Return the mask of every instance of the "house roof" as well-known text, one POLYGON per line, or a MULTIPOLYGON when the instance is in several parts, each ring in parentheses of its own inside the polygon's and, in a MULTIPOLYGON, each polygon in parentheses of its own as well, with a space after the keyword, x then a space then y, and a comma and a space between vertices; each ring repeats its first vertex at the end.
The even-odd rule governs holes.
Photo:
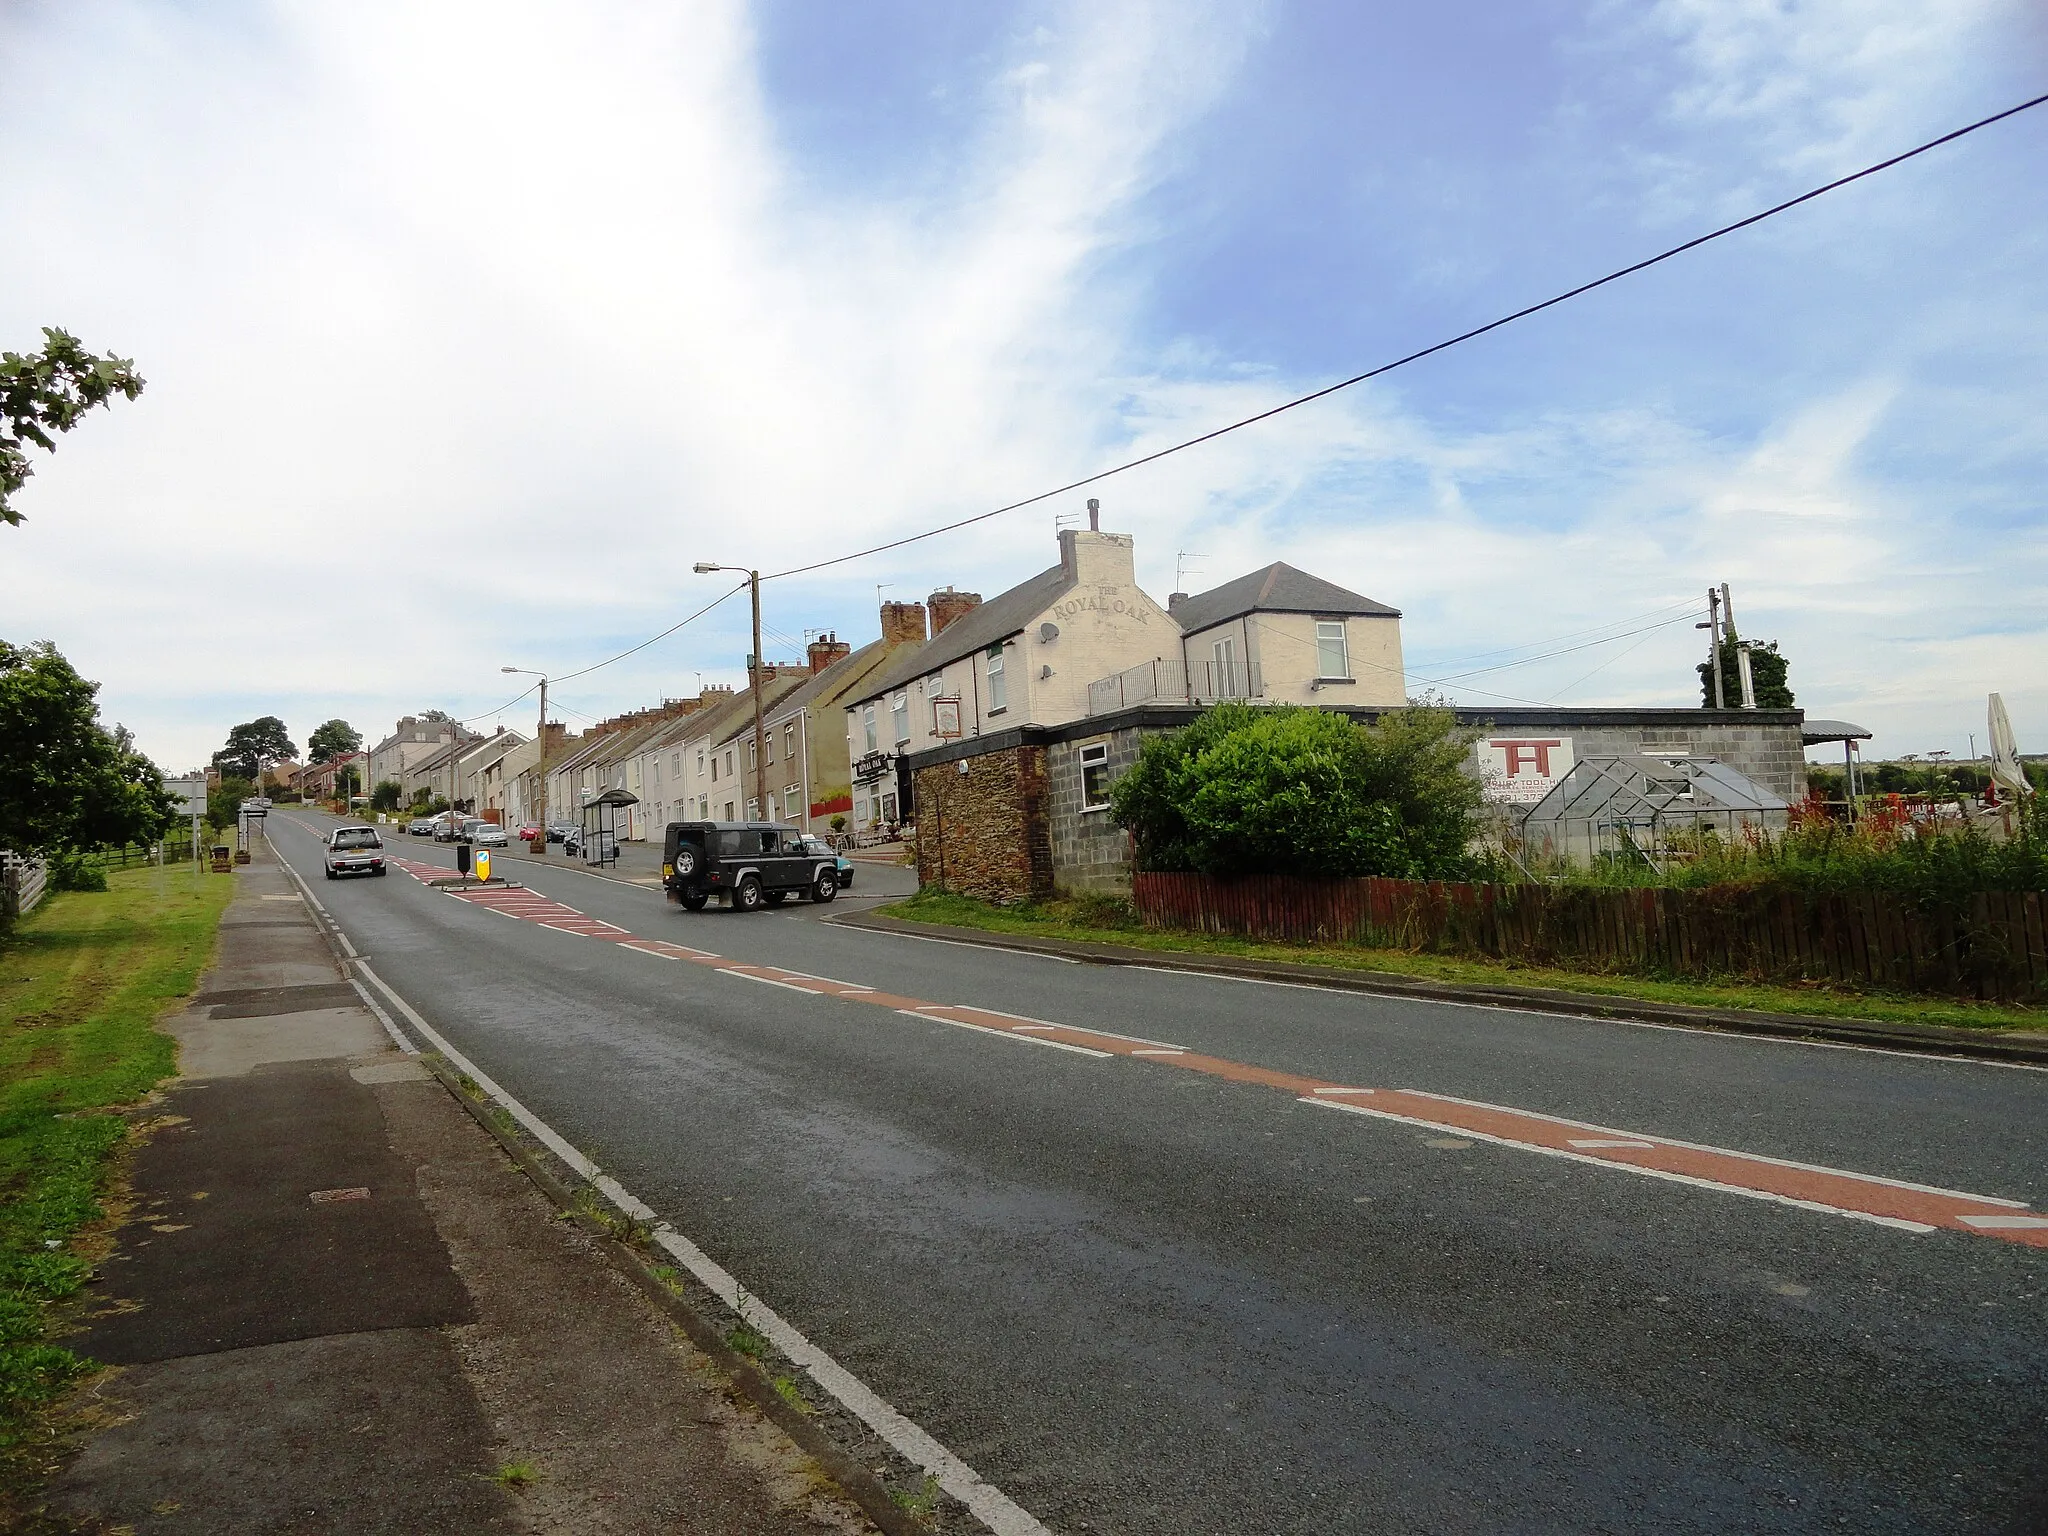
POLYGON ((1076 584, 1063 565, 1054 565, 994 598, 974 607, 922 645, 909 650, 858 693, 845 701, 849 708, 892 692, 959 659, 989 647, 1017 633, 1076 584))
POLYGON ((1171 611, 1184 633, 1193 633, 1254 611, 1400 617, 1399 610, 1360 595, 1283 562, 1277 562, 1210 590, 1186 598, 1171 611))
POLYGON ((772 713, 778 718, 828 701, 844 690, 859 686, 873 666, 882 661, 887 649, 887 641, 879 638, 840 658, 806 680, 804 686, 773 704, 772 713))
MULTIPOLYGON (((719 747, 752 729, 753 715, 752 692, 748 690, 737 693, 721 718, 709 722, 712 744, 719 747)), ((791 674, 768 678, 762 688, 762 711, 764 726, 768 715, 783 704, 791 695, 817 677, 809 674, 791 674)))

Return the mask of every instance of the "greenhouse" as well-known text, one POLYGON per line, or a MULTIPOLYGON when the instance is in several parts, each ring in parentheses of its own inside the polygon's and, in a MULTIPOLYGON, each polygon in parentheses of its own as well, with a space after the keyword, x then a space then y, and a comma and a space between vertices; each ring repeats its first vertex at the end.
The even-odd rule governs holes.
POLYGON ((1608 858, 1640 861, 1661 869, 1667 860, 1685 858, 1709 836, 1725 840, 1739 838, 1748 829, 1775 834, 1785 831, 1790 807, 1784 799, 1733 769, 1709 757, 1622 755, 1585 758, 1574 765, 1523 817, 1519 831, 1530 854, 1589 863, 1608 858))

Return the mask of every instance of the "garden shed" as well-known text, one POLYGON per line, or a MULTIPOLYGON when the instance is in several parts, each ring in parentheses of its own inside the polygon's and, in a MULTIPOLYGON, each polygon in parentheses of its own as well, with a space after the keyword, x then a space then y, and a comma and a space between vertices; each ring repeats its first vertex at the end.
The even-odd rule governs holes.
POLYGON ((1661 868, 1668 859, 1682 859, 1709 834, 1722 839, 1739 838, 1747 827, 1774 834, 1785 830, 1790 807, 1785 799, 1714 758, 1620 754, 1580 759, 1523 818, 1519 831, 1531 853, 1591 863, 1604 857, 1643 862, 1661 868))

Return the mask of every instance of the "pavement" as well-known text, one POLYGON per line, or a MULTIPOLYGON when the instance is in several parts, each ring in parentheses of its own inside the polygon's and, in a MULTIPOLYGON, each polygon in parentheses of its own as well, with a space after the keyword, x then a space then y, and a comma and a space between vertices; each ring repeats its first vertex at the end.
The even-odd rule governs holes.
MULTIPOLYGON (((985 1527, 1005 1532, 2017 1532, 2048 1529, 2048 1075, 2029 1067, 1130 965, 1118 966, 824 922, 849 905, 688 914, 635 885, 532 860, 516 893, 444 893, 408 876, 320 889, 329 924, 360 955, 355 971, 410 1032, 438 1042, 509 1116, 603 1169, 609 1196, 656 1224, 659 1243, 707 1286, 739 1287, 811 1396, 925 1464, 985 1527)), ((304 872, 316 869, 318 817, 272 818, 275 847, 304 872)), ((401 849, 423 871, 447 863, 446 850, 401 849)))
POLYGON ((89 1381, 75 1406, 91 1433, 49 1493, 54 1507, 92 1529, 142 1533, 301 1532, 869 1532, 875 1528, 777 1424, 735 1396, 730 1374, 691 1343, 588 1233, 558 1210, 446 1087, 365 1008, 293 880, 260 842, 223 922, 218 956, 195 998, 166 1024, 179 1041, 181 1075, 139 1112, 131 1195, 70 1346, 114 1368, 89 1381), (497 1474, 516 1464, 532 1472, 515 1483, 497 1474))

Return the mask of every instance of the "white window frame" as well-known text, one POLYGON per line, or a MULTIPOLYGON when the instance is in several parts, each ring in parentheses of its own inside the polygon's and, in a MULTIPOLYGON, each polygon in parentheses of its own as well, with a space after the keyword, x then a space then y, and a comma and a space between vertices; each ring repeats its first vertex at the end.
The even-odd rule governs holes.
POLYGON ((1350 680, 1352 675, 1348 650, 1348 627, 1343 620, 1316 621, 1315 634, 1317 650, 1318 681, 1350 680), (1331 671, 1326 666, 1326 647, 1334 641, 1341 664, 1341 670, 1331 671))
POLYGON ((985 659, 984 671, 989 701, 988 707, 985 713, 991 715, 1002 713, 1008 709, 1004 646, 999 645, 991 648, 985 659))
POLYGON ((908 743, 911 736, 909 704, 909 696, 907 690, 898 692, 891 701, 891 721, 896 745, 900 747, 908 743))
POLYGON ((1078 754, 1082 787, 1082 810, 1084 814, 1108 810, 1110 806, 1109 789, 1107 775, 1109 764, 1109 742, 1103 741, 1081 745, 1078 754))
POLYGON ((872 753, 877 750, 877 723, 876 706, 871 702, 864 705, 862 711, 862 719, 865 741, 865 752, 872 753))

